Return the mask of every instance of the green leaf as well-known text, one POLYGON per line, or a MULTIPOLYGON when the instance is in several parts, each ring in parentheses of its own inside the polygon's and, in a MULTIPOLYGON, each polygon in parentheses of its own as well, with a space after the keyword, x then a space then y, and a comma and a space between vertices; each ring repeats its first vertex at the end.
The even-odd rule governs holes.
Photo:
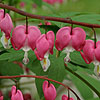
POLYGON ((70 56, 72 62, 83 68, 86 68, 91 69, 92 72, 94 68, 94 66, 91 62, 91 64, 86 64, 82 57, 81 56, 80 52, 75 51, 71 53, 70 56))
POLYGON ((84 71, 83 73, 81 68, 78 68, 77 74, 79 75, 91 84, 91 86, 93 86, 95 88, 99 95, 100 97, 100 80, 96 79, 92 77, 87 74, 84 74, 84 71))
POLYGON ((0 71, 1 75, 3 75, 7 76, 8 74, 8 76, 19 75, 23 74, 23 72, 22 68, 19 67, 19 65, 12 63, 14 62, 1 61, 0 62, 0 71))
MULTIPOLYGON (((51 64, 48 74, 48 78, 50 78, 57 81, 62 82, 64 79, 66 75, 65 71, 64 62, 64 57, 62 54, 60 57, 56 58, 56 49, 53 55, 51 55, 50 60, 51 64)), ((60 84, 54 83, 52 84, 54 84, 57 89, 59 85, 60 84)))
POLYGON ((86 99, 89 100, 100 100, 100 98, 92 98, 90 99, 86 99))
MULTIPOLYGON (((74 75, 70 73, 69 74, 71 77, 72 81, 75 85, 79 91, 81 95, 84 99, 85 100, 90 99, 88 98, 93 98, 93 93, 89 87, 82 81, 74 75)), ((69 64, 68 67, 70 67, 69 64)), ((74 67, 76 67, 75 65, 74 67)))
MULTIPOLYGON (((34 56, 33 58, 33 55, 30 59, 30 61, 27 66, 29 69, 37 75, 41 76, 45 76, 46 74, 46 77, 48 72, 44 72, 41 65, 39 60, 36 60, 38 59, 34 56)), ((35 79, 36 86, 38 93, 41 99, 43 96, 44 96, 42 88, 42 85, 44 80, 42 79, 35 79)))
POLYGON ((38 93, 41 99, 42 98, 44 97, 42 86, 44 81, 45 80, 39 79, 35 79, 35 82, 38 93))
POLYGON ((48 31, 52 31, 56 34, 59 29, 59 27, 55 25, 40 25, 40 28, 42 28, 48 31))
POLYGON ((23 58, 24 54, 24 52, 20 51, 16 51, 14 52, 2 53, 4 54, 0 55, 0 60, 6 60, 13 61, 23 58))
MULTIPOLYGON (((39 60, 37 60, 35 56, 33 59, 31 57, 32 61, 31 60, 27 66, 27 67, 37 75, 42 76, 48 76, 48 78, 50 78, 60 82, 62 82, 66 74, 65 71, 63 59, 63 56, 62 56, 58 58, 56 58, 56 50, 55 50, 53 55, 50 55, 50 66, 48 70, 46 71, 48 72, 44 72, 41 65, 39 60)), ((37 90, 39 94, 40 98, 42 98, 44 96, 43 93, 42 87, 43 81, 42 79, 36 79, 36 84, 37 90)), ((57 89, 58 86, 60 85, 56 83, 53 83, 57 89)))
MULTIPOLYGON (((98 95, 99 98, 100 96, 100 80, 96 80, 96 79, 90 76, 85 72, 83 70, 80 66, 76 72, 74 72, 67 67, 66 68, 68 72, 69 70, 69 74, 71 74, 72 76, 72 74, 76 77, 78 78, 83 82, 92 90, 98 95)), ((72 79, 72 81, 73 81, 73 80, 72 79)))
POLYGON ((48 9, 49 7, 49 11, 50 9, 53 13, 57 13, 56 12, 53 6, 45 2, 43 2, 43 5, 47 7, 48 9))
POLYGON ((35 4, 36 3, 40 8, 42 5, 42 0, 33 0, 35 4))

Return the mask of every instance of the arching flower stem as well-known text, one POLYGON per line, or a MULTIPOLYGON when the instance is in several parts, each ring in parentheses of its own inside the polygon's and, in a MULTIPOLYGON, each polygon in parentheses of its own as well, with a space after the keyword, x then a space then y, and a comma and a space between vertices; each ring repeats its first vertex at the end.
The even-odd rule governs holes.
POLYGON ((77 94, 78 93, 74 92, 75 91, 71 89, 71 88, 64 84, 55 80, 48 78, 44 76, 40 76, 32 75, 17 75, 15 76, 0 76, 0 79, 11 79, 16 78, 27 77, 36 78, 43 79, 54 82, 63 86, 67 89, 68 89, 76 96, 78 100, 81 100, 77 94))

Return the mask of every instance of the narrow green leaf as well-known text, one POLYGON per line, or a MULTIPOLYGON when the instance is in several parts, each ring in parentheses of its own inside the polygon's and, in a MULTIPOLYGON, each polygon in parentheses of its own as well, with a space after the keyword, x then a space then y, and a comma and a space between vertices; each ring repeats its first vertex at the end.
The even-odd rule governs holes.
MULTIPOLYGON (((70 73, 69 74, 71 77, 72 81, 75 85, 79 91, 81 95, 84 99, 85 100, 90 99, 88 98, 93 98, 93 93, 89 87, 82 81, 74 75, 70 73)), ((69 64, 68 67, 70 67, 69 64)), ((74 67, 75 67, 75 66, 74 65, 74 67)))
POLYGON ((99 83, 100 85, 100 80, 97 80, 90 76, 85 72, 83 70, 80 66, 76 72, 75 72, 70 69, 67 67, 66 66, 66 70, 70 72, 69 73, 73 74, 74 76, 78 78, 83 82, 92 90, 98 95, 99 98, 100 96, 100 86, 99 83), (85 74, 84 75, 84 73, 85 73, 85 74))
POLYGON ((72 62, 74 62, 74 63, 79 65, 83 67, 81 68, 87 68, 93 70, 94 69, 94 65, 92 63, 90 64, 86 64, 82 57, 81 56, 80 52, 75 51, 71 53, 70 56, 72 62))
POLYGON ((33 0, 35 4, 36 3, 40 8, 42 5, 42 0, 33 0))

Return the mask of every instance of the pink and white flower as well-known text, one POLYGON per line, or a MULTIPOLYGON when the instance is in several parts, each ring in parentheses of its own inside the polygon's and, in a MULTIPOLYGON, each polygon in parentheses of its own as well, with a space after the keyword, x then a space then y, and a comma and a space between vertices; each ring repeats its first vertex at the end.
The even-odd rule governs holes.
POLYGON ((55 45, 58 51, 60 51, 64 50, 63 53, 64 51, 67 55, 64 60, 66 61, 64 62, 68 62, 70 59, 69 54, 70 56, 70 52, 73 52, 75 50, 80 51, 82 49, 85 42, 86 35, 84 30, 83 29, 78 27, 71 29, 71 27, 64 27, 60 29, 59 29, 56 35, 56 40, 55 45))
POLYGON ((9 48, 9 44, 8 39, 9 41, 11 31, 13 28, 13 24, 11 18, 7 12, 6 15, 3 9, 1 9, 0 12, 0 28, 3 33, 3 35, 1 39, 1 43, 3 44, 4 48, 9 48))
POLYGON ((49 4, 53 4, 57 1, 55 0, 43 0, 43 1, 48 3, 49 4))
POLYGON ((34 52, 34 50, 36 47, 36 40, 40 37, 41 33, 39 29, 35 26, 28 26, 28 30, 27 28, 28 32, 26 32, 26 26, 24 25, 20 25, 18 26, 13 30, 11 40, 12 45, 15 50, 20 50, 21 48, 24 52, 25 51, 24 57, 23 61, 25 65, 26 64, 29 62, 28 56, 28 52, 31 48, 34 52))
POLYGON ((72 98, 67 99, 69 98, 65 95, 63 95, 62 98, 62 100, 75 100, 72 98))
POLYGON ((0 100, 3 100, 3 96, 2 97, 1 95, 0 100))
POLYGON ((24 100, 23 97, 23 95, 21 91, 16 89, 16 87, 14 86, 12 86, 11 93, 11 100, 24 100))
POLYGON ((92 62, 95 66, 94 71, 97 76, 100 76, 100 65, 99 67, 100 63, 100 41, 96 42, 96 47, 95 49, 95 45, 94 41, 90 40, 86 40, 85 44, 83 48, 83 53, 81 52, 80 51, 81 55, 86 63, 89 64, 92 62))
POLYGON ((49 69, 50 63, 50 62, 48 58, 49 56, 49 54, 53 54, 54 40, 55 36, 54 38, 54 32, 53 31, 49 31, 49 32, 46 33, 48 34, 43 34, 37 39, 36 44, 36 48, 38 48, 34 51, 36 56, 37 56, 38 60, 40 60, 42 66, 44 71, 47 71, 48 67, 49 69))
POLYGON ((47 81, 44 81, 43 84, 43 91, 45 99, 46 100, 55 100, 56 98, 56 90, 53 84, 51 84, 47 81))

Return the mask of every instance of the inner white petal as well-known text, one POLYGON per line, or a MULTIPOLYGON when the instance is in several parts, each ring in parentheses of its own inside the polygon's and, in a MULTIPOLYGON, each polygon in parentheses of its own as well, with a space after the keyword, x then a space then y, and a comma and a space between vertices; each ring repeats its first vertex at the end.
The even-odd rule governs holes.
POLYGON ((70 45, 66 47, 63 51, 65 53, 69 53, 75 51, 75 49, 71 46, 70 45))
POLYGON ((22 50, 26 53, 24 55, 23 62, 24 64, 28 64, 29 60, 28 55, 28 51, 31 49, 28 45, 28 39, 26 39, 23 47, 22 46, 22 50))
POLYGON ((100 77, 100 65, 95 65, 94 72, 99 79, 100 77))
POLYGON ((48 58, 49 56, 49 52, 48 50, 44 56, 44 58, 48 58))
POLYGON ((23 62, 24 64, 28 64, 29 60, 28 55, 28 51, 25 51, 24 58, 23 57, 23 62))
POLYGON ((5 37, 5 33, 4 32, 1 38, 1 42, 4 48, 9 49, 10 48, 9 43, 10 45, 10 40, 9 40, 5 37))
POLYGON ((65 54, 66 52, 66 57, 64 58, 64 62, 67 63, 70 61, 70 53, 74 51, 76 49, 72 48, 73 47, 69 45, 69 46, 66 47, 63 51, 65 54))
POLYGON ((23 51, 29 51, 31 49, 28 45, 28 39, 26 39, 23 47, 22 48, 23 51))
POLYGON ((100 62, 96 60, 95 61, 94 59, 93 64, 97 66, 98 64, 99 66, 100 62))
POLYGON ((47 58, 45 58, 41 61, 40 62, 45 73, 47 71, 50 65, 50 60, 47 58))

